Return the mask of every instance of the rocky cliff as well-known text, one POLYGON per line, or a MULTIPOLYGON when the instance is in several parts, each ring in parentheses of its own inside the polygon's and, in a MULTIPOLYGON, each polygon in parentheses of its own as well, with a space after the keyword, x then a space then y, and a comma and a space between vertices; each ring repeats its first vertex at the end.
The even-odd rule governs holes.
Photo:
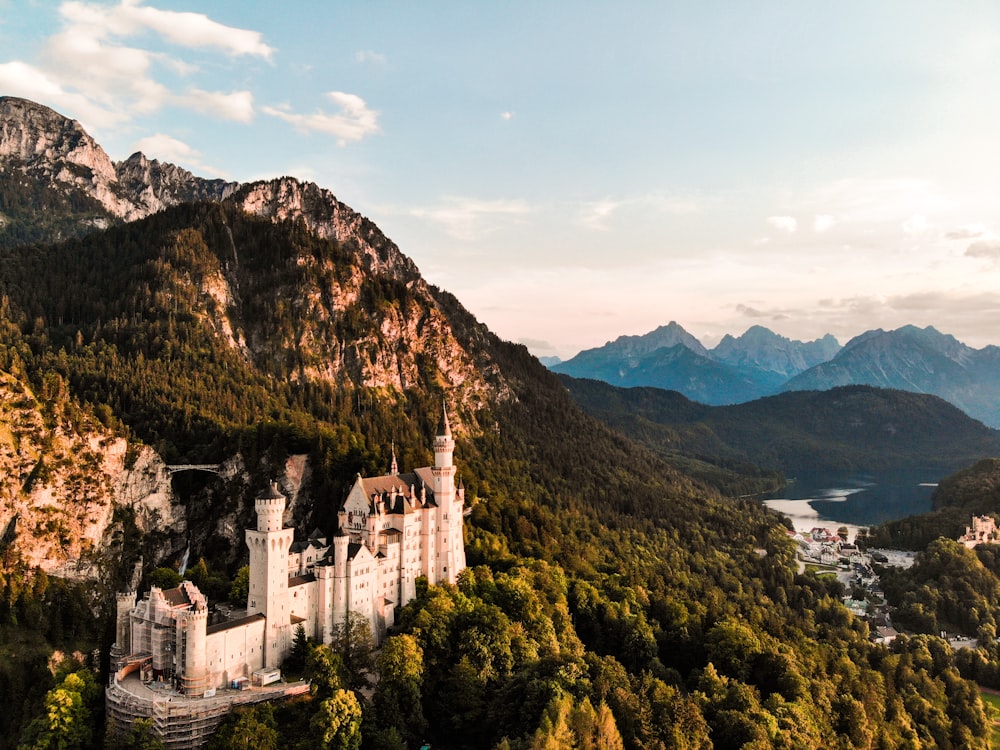
POLYGON ((95 555, 114 542, 116 508, 131 509, 135 524, 142 531, 168 529, 182 536, 186 531, 185 511, 173 492, 166 466, 149 446, 133 445, 82 412, 68 395, 65 382, 55 375, 47 380, 42 394, 36 395, 25 382, 8 373, 0 374, 0 528, 4 528, 3 545, 20 555, 26 563, 70 577, 93 575, 95 555))
POLYGON ((139 152, 116 164, 77 121, 65 117, 46 107, 30 101, 13 97, 0 97, 0 171, 20 172, 57 189, 77 191, 95 200, 113 216, 128 221, 141 218, 181 201, 223 198, 236 188, 234 183, 196 178, 191 173, 172 165, 148 160, 139 152))

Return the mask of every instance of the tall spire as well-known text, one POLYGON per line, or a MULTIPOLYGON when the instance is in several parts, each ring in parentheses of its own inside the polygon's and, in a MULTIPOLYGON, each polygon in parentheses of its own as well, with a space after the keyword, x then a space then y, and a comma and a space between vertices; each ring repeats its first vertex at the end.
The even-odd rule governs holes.
POLYGON ((399 474, 398 464, 393 441, 391 451, 391 462, 389 471, 389 475, 394 476, 399 474))
POLYGON ((439 436, 452 437, 447 411, 446 403, 443 398, 442 403, 442 417, 438 427, 437 434, 439 436))

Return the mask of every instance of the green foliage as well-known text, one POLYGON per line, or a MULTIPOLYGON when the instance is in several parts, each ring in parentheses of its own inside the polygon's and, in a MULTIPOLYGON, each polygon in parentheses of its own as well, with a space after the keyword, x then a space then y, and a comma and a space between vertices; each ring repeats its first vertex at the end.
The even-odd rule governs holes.
POLYGON ((396 736, 404 746, 416 747, 426 735, 429 728, 422 709, 424 670, 423 652, 416 638, 408 633, 390 637, 384 642, 377 659, 376 670, 379 676, 372 699, 373 709, 370 722, 366 717, 366 737, 369 724, 384 737, 396 736))
POLYGON ((303 626, 300 623, 296 628, 292 646, 289 654, 282 665, 282 669, 293 674, 300 674, 305 670, 310 650, 310 643, 307 637, 303 626))
MULTIPOLYGON (((983 564, 976 552, 952 540, 941 538, 932 543, 908 571, 889 570, 884 577, 883 586, 889 599, 898 609, 896 617, 900 622, 921 632, 936 633, 942 630, 955 630, 973 635, 982 627, 988 625, 995 628, 1000 610, 1000 578, 983 564)), ((995 559, 994 551, 984 549, 985 554, 995 559)))
POLYGON ((306 662, 306 676, 310 681, 312 694, 316 699, 321 700, 331 697, 335 692, 341 688, 346 679, 346 672, 343 662, 342 657, 328 646, 320 644, 310 647, 306 662))
POLYGON ((912 466, 960 467, 986 455, 1000 453, 1000 436, 937 397, 865 386, 847 386, 820 392, 790 392, 734 406, 711 407, 690 402, 678 393, 652 388, 617 388, 600 382, 560 376, 582 408, 681 467, 693 468, 711 482, 733 495, 773 488, 776 472, 794 473, 809 470, 874 470, 912 466), (770 474, 755 467, 769 467, 770 474))
POLYGON ((166 567, 160 567, 153 570, 146 579, 149 586, 154 586, 166 590, 175 588, 180 585, 183 578, 175 569, 166 567))
POLYGON ((249 565, 244 565, 239 568, 228 593, 227 599, 231 603, 241 607, 246 606, 249 594, 249 565))
POLYGON ((82 750, 89 747, 93 736, 91 716, 101 692, 92 673, 88 669, 67 673, 61 681, 46 694, 43 713, 30 722, 23 733, 17 750, 82 750))
POLYGON ((357 612, 349 611, 344 620, 334 625, 330 649, 339 656, 345 681, 351 689, 360 689, 369 687, 369 678, 373 665, 371 653, 373 645, 371 626, 367 618, 357 612))
POLYGON ((70 237, 77 237, 94 230, 96 223, 110 224, 116 221, 96 200, 76 190, 61 191, 46 185, 41 181, 19 173, 16 169, 8 167, 0 175, 0 215, 5 219, 0 224, 0 248, 17 246, 38 242, 51 242, 70 237))
MULTIPOLYGON (((237 584, 230 581, 223 571, 212 571, 202 556, 195 565, 187 569, 185 573, 185 578, 192 581, 210 602, 224 601, 237 584)), ((247 599, 243 599, 240 606, 245 606, 247 599)))
POLYGON ((107 736, 105 744, 106 750, 164 750, 164 744, 155 733, 152 719, 134 719, 126 730, 107 736))
POLYGON ((213 735, 208 745, 209 750, 279 750, 279 736, 273 708, 268 702, 255 705, 237 708, 227 717, 213 735))
POLYGON ((361 725, 362 713, 360 705, 353 692, 338 689, 332 696, 321 701, 311 722, 312 733, 318 748, 336 750, 358 750, 361 742, 361 725))

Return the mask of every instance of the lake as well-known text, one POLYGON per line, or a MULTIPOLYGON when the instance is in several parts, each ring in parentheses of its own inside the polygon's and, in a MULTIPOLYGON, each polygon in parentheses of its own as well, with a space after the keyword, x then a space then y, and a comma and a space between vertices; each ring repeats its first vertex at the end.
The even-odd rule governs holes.
POLYGON ((807 531, 816 526, 826 527, 834 531, 841 526, 848 526, 852 539, 857 529, 908 516, 928 512, 931 508, 931 497, 937 482, 950 472, 939 469, 908 469, 872 473, 858 472, 817 472, 799 473, 784 489, 763 500, 767 506, 788 516, 797 530, 807 531))

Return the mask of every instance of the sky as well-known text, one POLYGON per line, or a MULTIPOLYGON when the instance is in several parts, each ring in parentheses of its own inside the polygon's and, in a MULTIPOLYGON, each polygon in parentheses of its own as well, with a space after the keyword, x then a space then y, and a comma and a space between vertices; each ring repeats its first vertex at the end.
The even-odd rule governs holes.
POLYGON ((562 356, 676 321, 708 345, 758 324, 800 341, 832 333, 842 342, 868 329, 930 324, 976 348, 1000 341, 1000 3, 922 0, 610 2, 548 0, 485 2, 166 0, 0 0, 0 94, 27 97, 80 121, 116 161, 138 150, 203 176, 245 181, 290 175, 317 183, 372 220, 414 260, 427 280, 452 292, 493 331, 541 356, 562 356))

